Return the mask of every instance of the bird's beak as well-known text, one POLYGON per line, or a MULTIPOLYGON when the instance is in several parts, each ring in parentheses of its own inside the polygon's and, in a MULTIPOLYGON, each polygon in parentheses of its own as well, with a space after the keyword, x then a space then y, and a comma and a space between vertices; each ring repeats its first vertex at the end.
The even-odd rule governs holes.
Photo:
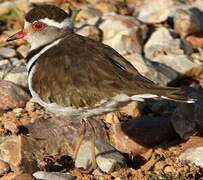
POLYGON ((21 39, 22 39, 26 36, 26 32, 22 31, 19 31, 19 32, 11 36, 6 40, 7 42, 10 41, 21 39))

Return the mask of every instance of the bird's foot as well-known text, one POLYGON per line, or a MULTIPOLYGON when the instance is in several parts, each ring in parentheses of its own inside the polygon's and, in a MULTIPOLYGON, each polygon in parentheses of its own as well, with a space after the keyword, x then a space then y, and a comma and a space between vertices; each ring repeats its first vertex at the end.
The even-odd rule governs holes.
POLYGON ((96 144, 96 134, 95 129, 90 120, 86 119, 82 119, 81 121, 80 132, 79 141, 76 146, 73 154, 73 160, 76 161, 77 156, 82 143, 84 139, 86 133, 87 125, 90 127, 91 133, 91 148, 92 162, 90 168, 86 170, 83 170, 79 169, 80 172, 85 173, 89 173, 91 172, 98 167, 97 165, 96 158, 96 154, 95 150, 96 144))

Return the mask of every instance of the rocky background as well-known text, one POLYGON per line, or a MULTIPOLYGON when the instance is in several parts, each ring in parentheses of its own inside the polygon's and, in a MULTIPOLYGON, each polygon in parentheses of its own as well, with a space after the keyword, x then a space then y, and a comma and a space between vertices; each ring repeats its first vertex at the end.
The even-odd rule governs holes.
POLYGON ((29 180, 40 179, 49 180, 84 179, 114 179, 118 180, 129 179, 153 179, 157 180, 178 179, 203 179, 203 90, 203 4, 203 0, 64 0, 0 0, 0 128, 0 180, 29 180), (72 9, 74 13, 72 18, 75 24, 75 32, 109 45, 119 52, 137 68, 139 72, 160 85, 167 85, 184 88, 190 96, 197 98, 197 102, 193 104, 178 103, 166 100, 147 100, 143 102, 133 102, 116 112, 105 115, 92 122, 96 129, 97 135, 96 150, 99 169, 95 170, 90 174, 81 173, 76 167, 88 168, 91 162, 90 143, 91 134, 87 131, 86 138, 81 147, 74 166, 72 159, 73 150, 79 138, 79 123, 55 116, 44 111, 42 107, 31 102, 27 82, 27 76, 24 59, 30 46, 22 41, 7 43, 5 41, 7 37, 21 29, 23 25, 23 16, 32 6, 40 3, 52 3, 68 11, 72 9))

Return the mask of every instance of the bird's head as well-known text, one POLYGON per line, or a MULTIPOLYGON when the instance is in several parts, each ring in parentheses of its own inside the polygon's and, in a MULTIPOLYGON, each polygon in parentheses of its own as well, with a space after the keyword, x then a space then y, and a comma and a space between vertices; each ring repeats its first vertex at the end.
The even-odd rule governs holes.
POLYGON ((7 39, 7 41, 11 41, 19 39, 23 39, 27 40, 30 44, 32 49, 35 49, 39 47, 49 43, 60 37, 65 33, 68 31, 71 32, 73 31, 73 25, 69 14, 68 14, 63 10, 55 6, 51 5, 42 5, 35 7, 32 9, 25 15, 25 19, 24 26, 23 30, 11 36, 7 39))

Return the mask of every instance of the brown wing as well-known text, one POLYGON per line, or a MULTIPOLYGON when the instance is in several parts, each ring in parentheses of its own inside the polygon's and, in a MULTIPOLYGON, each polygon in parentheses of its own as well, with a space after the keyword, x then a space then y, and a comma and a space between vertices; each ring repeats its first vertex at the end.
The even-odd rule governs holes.
POLYGON ((68 36, 56 46, 53 47, 40 56, 36 64, 37 67, 33 77, 33 88, 45 102, 54 102, 60 105, 66 106, 85 107, 91 107, 105 99, 109 99, 116 95, 121 94, 133 95, 138 94, 148 93, 152 86, 155 86, 154 83, 140 75, 134 67, 118 53, 108 46, 91 40, 85 37, 74 34, 68 36))

